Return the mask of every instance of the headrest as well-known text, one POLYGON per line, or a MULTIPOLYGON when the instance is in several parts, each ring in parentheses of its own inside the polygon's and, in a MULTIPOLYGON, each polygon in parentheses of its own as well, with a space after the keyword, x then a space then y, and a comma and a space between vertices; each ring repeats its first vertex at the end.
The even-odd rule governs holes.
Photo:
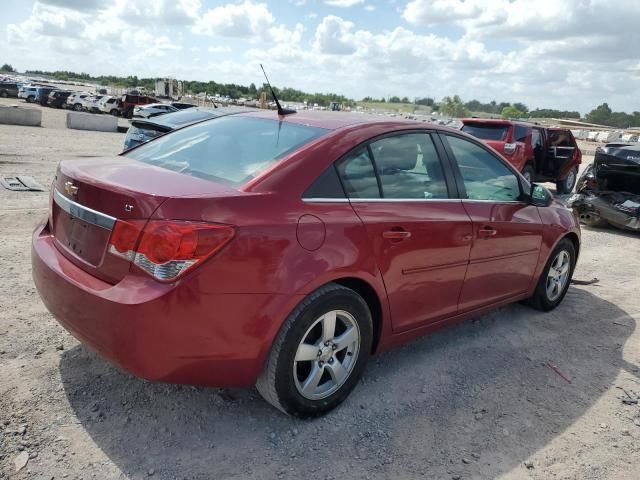
POLYGON ((377 153, 373 154, 378 168, 383 173, 387 170, 411 170, 415 168, 418 156, 416 144, 412 144, 405 141, 401 142, 397 142, 387 141, 377 153))

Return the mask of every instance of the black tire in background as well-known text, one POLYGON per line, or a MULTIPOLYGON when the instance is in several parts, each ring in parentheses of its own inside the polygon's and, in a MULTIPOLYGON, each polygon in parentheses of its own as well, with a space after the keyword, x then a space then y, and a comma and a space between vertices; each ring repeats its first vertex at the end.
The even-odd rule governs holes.
POLYGON ((1 93, 0 91, 0 97, 5 98, 7 98, 8 97, 8 93, 6 91, 2 91, 1 93))
MULTIPOLYGON (((334 283, 330 283, 320 288, 306 297, 287 318, 283 324, 272 346, 269 356, 256 384, 257 389, 266 401, 285 413, 303 418, 319 416, 338 406, 347 397, 362 375, 371 350, 373 334, 372 316, 366 302, 355 291, 334 283), (323 368, 323 349, 328 351, 325 355, 331 355, 331 342, 323 343, 324 323, 320 324, 320 337, 317 344, 309 344, 305 342, 325 315, 331 315, 332 312, 340 312, 356 322, 355 326, 358 336, 358 351, 349 360, 344 356, 342 360, 337 359, 340 353, 337 349, 335 364, 329 359, 323 368), (304 395, 300 389, 300 374, 299 367, 306 367, 305 362, 309 362, 309 368, 323 371, 319 387, 334 382, 336 390, 328 389, 326 395, 319 398, 304 395), (332 366, 348 365, 351 360, 347 376, 339 383, 334 381, 332 366), (312 358, 318 348, 317 359, 307 360, 300 360, 298 355, 303 344, 311 347, 312 358), (326 371, 328 378, 322 383, 326 371)), ((339 342, 340 334, 331 339, 339 342)), ((307 374, 303 370, 302 379, 307 374)), ((314 374, 309 373, 308 379, 314 374)))
POLYGON ((570 285, 576 262, 576 251, 573 242, 567 238, 563 238, 557 245, 550 255, 541 274, 533 296, 526 301, 526 303, 536 309, 543 311, 550 311, 557 307, 563 299, 570 285), (557 293, 557 297, 549 294, 549 284, 550 273, 558 259, 565 254, 568 256, 568 268, 567 275, 557 293))
POLYGON ((565 179, 560 181, 556 182, 556 194, 569 194, 574 188, 577 182, 578 176, 578 167, 574 167, 565 179))

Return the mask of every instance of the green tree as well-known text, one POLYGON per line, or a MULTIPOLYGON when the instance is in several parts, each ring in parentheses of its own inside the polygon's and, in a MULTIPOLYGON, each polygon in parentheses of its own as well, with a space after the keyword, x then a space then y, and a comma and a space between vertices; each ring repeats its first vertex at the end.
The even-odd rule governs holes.
POLYGON ((433 98, 425 97, 426 98, 417 99, 415 103, 418 105, 428 106, 430 107, 434 106, 435 102, 433 98))
POLYGON ((612 113, 611 109, 607 103, 603 103, 590 112, 586 115, 585 120, 590 123, 600 124, 604 125, 608 125, 610 121, 612 113))
POLYGON ((514 106, 510 105, 503 108, 501 114, 502 118, 508 119, 511 118, 521 118, 525 116, 525 112, 522 111, 518 109, 514 106))
POLYGON ((453 96, 455 97, 449 97, 451 96, 444 97, 439 106, 439 111, 443 114, 450 117, 464 117, 470 114, 469 110, 465 107, 464 103, 458 95, 453 96))
POLYGON ((525 104, 517 102, 517 103, 512 104, 514 108, 515 108, 524 114, 523 116, 527 114, 529 110, 527 106, 525 104))
POLYGON ((5 64, 0 67, 0 71, 3 72, 14 72, 15 70, 12 65, 8 64, 5 64))
POLYGON ((529 112, 529 118, 555 118, 576 119, 580 119, 581 117, 580 113, 576 111, 563 111, 552 109, 536 109, 529 112))

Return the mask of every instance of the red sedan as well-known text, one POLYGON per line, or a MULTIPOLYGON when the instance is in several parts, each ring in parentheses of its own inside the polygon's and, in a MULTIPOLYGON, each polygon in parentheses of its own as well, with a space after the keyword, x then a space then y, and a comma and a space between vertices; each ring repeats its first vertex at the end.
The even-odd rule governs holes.
POLYGON ((580 247, 580 231, 574 215, 541 186, 531 186, 498 153, 466 134, 432 125, 337 113, 301 113, 278 117, 274 112, 257 111, 218 118, 175 131, 114 158, 61 161, 53 183, 50 216, 33 234, 32 257, 34 282, 46 306, 68 331, 121 368, 147 379, 200 385, 247 387, 255 384, 265 399, 286 413, 304 417, 322 414, 342 402, 361 377, 369 356, 443 326, 521 299, 544 311, 558 306, 567 291, 580 247))

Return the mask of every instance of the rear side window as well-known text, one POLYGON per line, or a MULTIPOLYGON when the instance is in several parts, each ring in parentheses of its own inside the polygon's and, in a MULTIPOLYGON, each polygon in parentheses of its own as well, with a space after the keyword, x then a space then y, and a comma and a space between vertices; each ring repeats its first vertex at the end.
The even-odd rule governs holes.
POLYGON ((322 199, 345 198, 345 195, 336 170, 334 165, 329 166, 304 193, 302 198, 311 199, 322 199))
POLYGON ((462 126, 462 131, 480 139, 498 141, 505 141, 507 137, 510 126, 509 125, 491 124, 469 123, 462 126))
POLYGON ((380 192, 376 175, 370 156, 366 147, 360 147, 350 153, 337 163, 337 167, 340 178, 344 187, 345 192, 349 198, 371 199, 380 198, 380 192))
POLYGON ((551 146, 564 147, 573 147, 574 145, 572 134, 568 131, 552 131, 550 134, 550 142, 551 146))
POLYGON ((386 137, 372 143, 371 148, 375 165, 379 174, 383 197, 395 199, 437 199, 448 198, 448 192, 441 164, 434 145, 430 135, 425 133, 413 133, 386 137))
POLYGON ((514 140, 515 142, 519 142, 526 143, 527 136, 527 132, 528 128, 526 126, 522 125, 515 125, 514 130, 514 140))
POLYGON ((237 187, 244 184, 264 171, 286 155, 326 133, 326 129, 266 119, 236 116, 227 116, 200 123, 170 133, 129 152, 124 155, 137 160, 191 176, 214 181, 237 187))

